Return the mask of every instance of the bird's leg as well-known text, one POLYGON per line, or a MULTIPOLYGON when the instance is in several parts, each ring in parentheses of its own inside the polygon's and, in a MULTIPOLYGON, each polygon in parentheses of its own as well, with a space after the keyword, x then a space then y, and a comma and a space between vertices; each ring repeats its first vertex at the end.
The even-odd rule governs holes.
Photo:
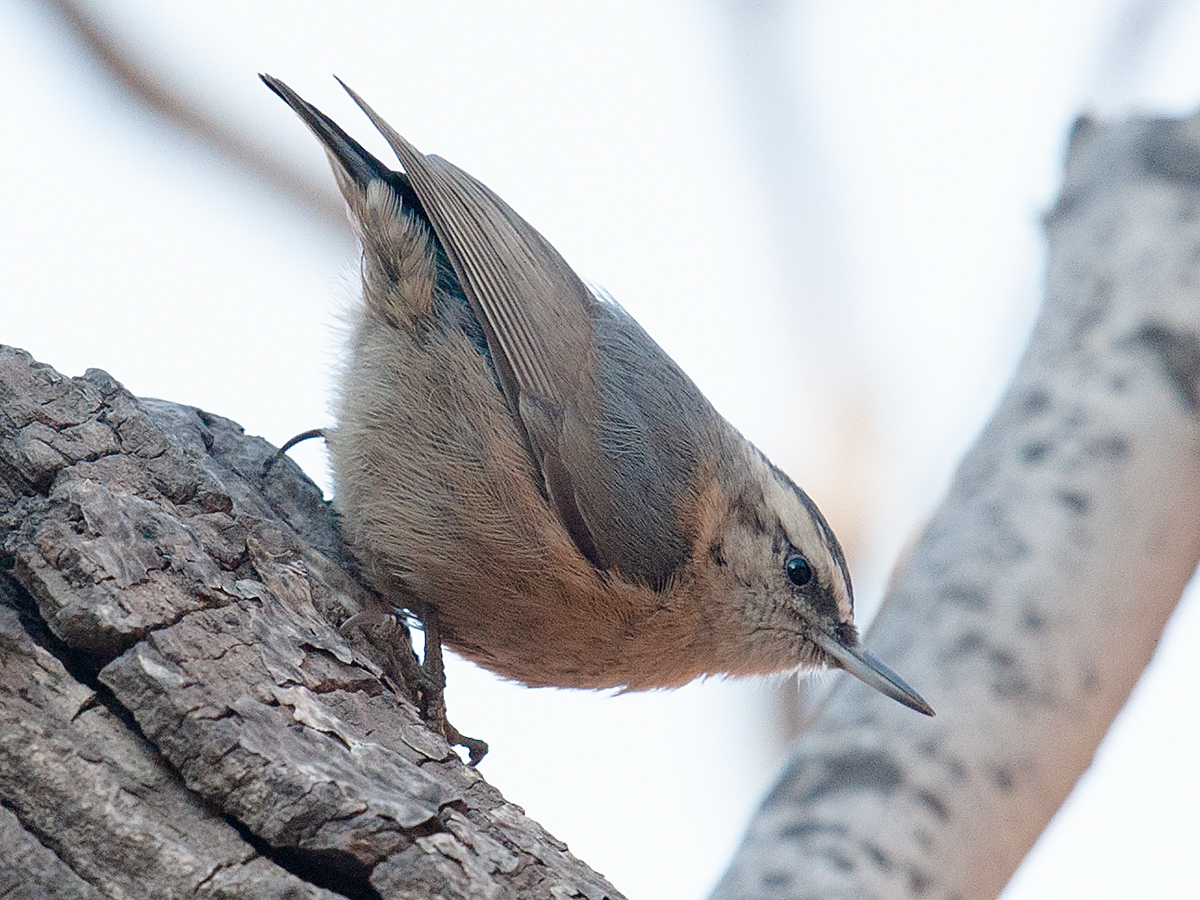
POLYGON ((420 616, 424 625, 424 658, 421 667, 421 702, 419 707, 423 719, 429 727, 441 734, 449 744, 462 747, 468 749, 470 766, 477 765, 488 752, 487 742, 462 735, 447 719, 444 695, 445 679, 438 615, 435 607, 427 604, 422 606, 420 616))

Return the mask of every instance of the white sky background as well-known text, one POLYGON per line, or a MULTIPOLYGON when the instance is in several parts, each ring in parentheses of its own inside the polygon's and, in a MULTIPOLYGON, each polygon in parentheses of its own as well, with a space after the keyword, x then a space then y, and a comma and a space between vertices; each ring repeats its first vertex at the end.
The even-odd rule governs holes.
MULTIPOLYGON (((814 494, 849 541, 862 610, 874 611, 889 562, 937 502, 962 451, 986 419, 1020 352, 1039 299, 1044 250, 1038 216, 1053 203, 1068 126, 1081 109, 1187 112, 1200 105, 1200 7, 1194 4, 1018 0, 991 3, 812 0, 768 33, 779 53, 770 99, 752 94, 763 77, 757 34, 724 3, 339 2, 107 2, 94 4, 172 86, 319 179, 332 179, 307 129, 255 79, 259 70, 282 77, 382 156, 385 147, 328 75, 338 73, 423 151, 441 153, 491 186, 546 235, 582 275, 607 287, 681 363, 726 415, 814 494), (1146 40, 1122 44, 1131 9, 1169 10, 1146 40)), ((31 0, 0 3, 0 266, 5 276, 0 337, 69 375, 103 367, 135 393, 193 404, 232 418, 275 443, 329 421, 327 405, 340 337, 338 311, 354 295, 355 258, 347 232, 329 229, 119 93, 53 16, 31 0)), ((450 668, 449 708, 457 727, 491 741, 484 775, 632 898, 700 899, 723 869, 757 801, 783 760, 777 744, 778 685, 708 682, 670 693, 621 697, 520 689, 462 663, 450 668)), ((1183 603, 1156 658, 1083 781, 1003 896, 1180 897, 1196 879, 1193 810, 1199 806, 1196 646, 1200 646, 1200 607, 1183 603)), ((327 486, 321 450, 311 444, 297 458, 327 486)))

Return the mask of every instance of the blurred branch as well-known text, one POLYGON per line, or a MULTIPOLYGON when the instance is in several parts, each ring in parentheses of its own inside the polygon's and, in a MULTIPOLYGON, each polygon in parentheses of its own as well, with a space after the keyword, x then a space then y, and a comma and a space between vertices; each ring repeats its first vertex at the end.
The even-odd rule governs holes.
POLYGON ((220 121, 189 100, 164 88, 166 79, 143 61, 96 17, 90 14, 76 0, 43 0, 46 6, 58 13, 91 56, 114 80, 117 86, 142 103, 165 122, 203 142, 247 173, 264 182, 321 223, 344 232, 348 231, 343 203, 328 180, 318 182, 309 179, 288 162, 261 145, 246 140, 238 133, 226 129, 220 121))
POLYGON ((1061 197, 1048 219, 1049 259, 1046 300, 1026 354, 997 413, 962 464, 949 494, 897 575, 866 643, 908 676, 938 711, 936 719, 925 720, 852 683, 842 685, 804 738, 756 818, 714 898, 954 898, 988 900, 996 896, 1073 787, 1154 652, 1157 640, 1200 556, 1200 253, 1200 114, 1189 119, 1076 124, 1061 197))

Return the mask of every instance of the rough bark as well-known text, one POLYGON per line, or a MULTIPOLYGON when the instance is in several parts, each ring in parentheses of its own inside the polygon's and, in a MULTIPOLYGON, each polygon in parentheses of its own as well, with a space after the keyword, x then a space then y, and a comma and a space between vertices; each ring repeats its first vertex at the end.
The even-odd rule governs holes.
POLYGON ((274 448, 225 419, 160 401, 135 399, 103 371, 67 379, 20 351, 0 346, 0 839, 0 897, 233 898, 621 897, 614 889, 491 787, 421 722, 396 674, 412 650, 403 626, 352 645, 337 629, 368 600, 346 564, 331 512, 318 491, 287 459, 262 474, 274 448))
POLYGON ((796 748, 713 897, 732 898, 991 898, 996 896, 1092 759, 1092 754, 1154 651, 1156 640, 1200 558, 1200 118, 1100 124, 1081 119, 1073 133, 1061 199, 1048 218, 1049 264, 1045 305, 1026 353, 994 418, 965 459, 946 498, 892 581, 888 602, 866 642, 924 693, 939 715, 925 720, 853 683, 842 685, 796 748))

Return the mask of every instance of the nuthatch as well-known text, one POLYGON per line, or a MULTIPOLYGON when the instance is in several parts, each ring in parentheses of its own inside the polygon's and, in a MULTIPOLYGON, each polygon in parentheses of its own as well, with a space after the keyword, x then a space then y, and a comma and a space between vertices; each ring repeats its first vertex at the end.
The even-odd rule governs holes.
POLYGON ((261 76, 315 134, 325 149, 362 245, 363 299, 357 310, 336 408, 337 425, 327 435, 343 529, 377 591, 396 605, 435 612, 442 641, 461 655, 505 677, 530 685, 637 690, 682 685, 703 674, 749 675, 837 666, 919 713, 934 712, 914 690, 861 646, 854 623, 851 581, 839 542, 814 502, 717 413, 689 378, 619 305, 581 280, 546 240, 486 186, 440 157, 422 155, 352 91, 345 88, 398 156, 404 172, 390 170, 320 111, 274 77, 261 76))

